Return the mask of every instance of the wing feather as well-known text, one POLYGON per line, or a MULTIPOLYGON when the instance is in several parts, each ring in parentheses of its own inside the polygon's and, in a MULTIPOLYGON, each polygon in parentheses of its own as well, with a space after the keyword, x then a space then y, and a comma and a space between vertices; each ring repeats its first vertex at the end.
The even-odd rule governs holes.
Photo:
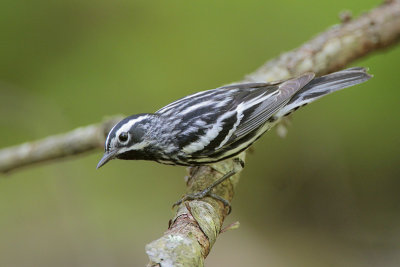
MULTIPOLYGON (((245 111, 249 114, 245 117, 244 117, 241 123, 227 144, 230 143, 236 139, 241 138, 246 135, 250 132, 258 128, 264 124, 267 120, 287 103, 296 92, 302 88, 314 78, 314 73, 306 73, 301 76, 284 82, 277 86, 278 87, 274 94, 265 99, 260 105, 256 106, 249 105, 245 111)), ((251 99, 249 103, 251 104, 251 99)), ((246 102, 243 104, 246 105, 246 102)))

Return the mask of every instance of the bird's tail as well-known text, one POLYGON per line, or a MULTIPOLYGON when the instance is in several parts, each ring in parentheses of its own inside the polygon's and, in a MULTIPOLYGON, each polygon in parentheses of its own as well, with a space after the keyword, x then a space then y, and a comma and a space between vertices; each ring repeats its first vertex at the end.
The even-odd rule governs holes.
POLYGON ((366 68, 358 67, 353 67, 355 68, 350 68, 323 76, 314 79, 296 93, 291 99, 275 116, 280 117, 286 115, 292 112, 300 107, 312 102, 322 97, 323 96, 331 93, 369 80, 372 76, 368 74, 366 68))

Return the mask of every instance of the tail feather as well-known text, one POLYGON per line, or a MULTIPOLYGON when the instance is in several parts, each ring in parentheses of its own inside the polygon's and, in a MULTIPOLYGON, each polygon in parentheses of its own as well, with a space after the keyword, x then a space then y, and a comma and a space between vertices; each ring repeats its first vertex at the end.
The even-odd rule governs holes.
POLYGON ((312 102, 322 97, 323 96, 331 93, 369 80, 372 76, 368 74, 366 68, 358 67, 353 67, 355 68, 350 68, 323 76, 315 78, 306 85, 295 94, 287 104, 287 105, 280 110, 275 116, 280 117, 288 114, 300 107, 312 102))

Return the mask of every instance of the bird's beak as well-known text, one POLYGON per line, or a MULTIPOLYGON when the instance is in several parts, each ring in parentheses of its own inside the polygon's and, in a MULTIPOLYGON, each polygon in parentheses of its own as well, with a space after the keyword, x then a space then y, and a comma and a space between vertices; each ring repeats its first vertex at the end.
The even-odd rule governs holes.
POLYGON ((117 152, 117 150, 113 150, 115 151, 105 152, 104 154, 100 161, 99 161, 97 166, 96 168, 98 169, 114 158, 115 158, 115 156, 117 152))

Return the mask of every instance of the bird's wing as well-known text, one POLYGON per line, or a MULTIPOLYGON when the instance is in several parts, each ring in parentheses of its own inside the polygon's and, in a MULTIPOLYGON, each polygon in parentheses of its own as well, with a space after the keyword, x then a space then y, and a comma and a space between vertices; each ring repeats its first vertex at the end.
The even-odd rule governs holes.
MULTIPOLYGON (((236 109, 238 114, 241 114, 241 120, 234 132, 225 145, 228 145, 236 140, 245 136, 256 129, 265 124, 266 121, 287 103, 296 92, 302 88, 314 78, 314 73, 306 73, 296 78, 288 80, 274 86, 275 88, 272 94, 267 94, 258 101, 257 97, 250 95, 239 104, 236 109)), ((260 87, 260 90, 270 91, 267 88, 260 87)))
POLYGON ((296 78, 279 83, 256 83, 233 85, 199 93, 191 96, 186 97, 171 104, 159 111, 163 115, 172 116, 177 118, 181 118, 172 131, 176 133, 179 146, 186 156, 196 158, 206 157, 226 148, 238 140, 247 136, 265 123, 268 119, 288 102, 293 95, 313 78, 315 74, 309 73, 296 78))

